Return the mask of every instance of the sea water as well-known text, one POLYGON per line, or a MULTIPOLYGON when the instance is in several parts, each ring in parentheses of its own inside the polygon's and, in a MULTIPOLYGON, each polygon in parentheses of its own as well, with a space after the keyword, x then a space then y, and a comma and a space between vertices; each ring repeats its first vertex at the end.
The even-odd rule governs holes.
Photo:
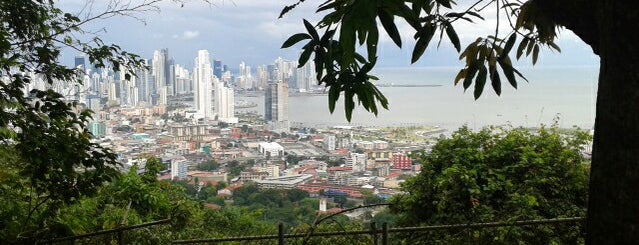
MULTIPOLYGON (((297 96, 289 97, 289 119, 293 126, 309 126, 320 127, 341 125, 395 127, 419 125, 440 127, 451 131, 464 125, 477 129, 487 125, 505 125, 531 127, 552 123, 555 119, 560 127, 568 127, 577 126, 584 129, 591 129, 594 125, 598 67, 555 67, 553 68, 533 68, 519 69, 529 81, 518 79, 518 89, 513 89, 502 75, 502 95, 497 97, 488 80, 481 97, 476 101, 473 96, 473 84, 466 92, 459 83, 456 87, 452 82, 459 68, 383 68, 374 70, 374 74, 380 78, 379 83, 401 85, 442 85, 423 87, 379 87, 389 101, 389 110, 381 109, 376 117, 359 106, 354 110, 352 122, 345 120, 343 98, 337 102, 335 113, 331 114, 328 109, 328 96, 297 96)), ((249 108, 263 114, 264 109, 264 97, 237 97, 259 104, 257 108, 249 108)))

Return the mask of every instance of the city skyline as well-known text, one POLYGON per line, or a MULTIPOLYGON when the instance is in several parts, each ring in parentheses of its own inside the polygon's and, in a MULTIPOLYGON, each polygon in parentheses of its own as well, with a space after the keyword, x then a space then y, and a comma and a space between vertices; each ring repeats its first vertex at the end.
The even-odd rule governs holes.
MULTIPOLYGON (((87 29, 97 31, 101 39, 108 43, 115 43, 127 50, 138 54, 143 57, 150 57, 155 50, 168 47, 172 52, 176 62, 186 67, 194 66, 191 55, 201 49, 211 50, 216 53, 216 58, 224 61, 228 64, 238 64, 243 61, 253 67, 270 62, 273 58, 278 56, 292 60, 297 60, 300 51, 299 47, 280 49, 281 44, 290 36, 303 30, 302 17, 312 21, 318 18, 314 13, 315 4, 305 2, 281 19, 276 18, 285 4, 274 1, 257 2, 245 0, 237 0, 232 2, 217 2, 212 5, 197 1, 186 2, 183 7, 173 2, 163 2, 159 4, 160 11, 140 13, 135 16, 140 19, 128 18, 112 18, 88 24, 87 29)), ((444 41, 439 48, 428 49, 423 59, 410 66, 411 45, 414 41, 410 34, 402 38, 406 43, 404 50, 395 47, 386 35, 380 35, 378 67, 389 67, 458 66, 462 64, 457 58, 457 54, 449 43, 444 41)), ((562 49, 562 55, 543 49, 537 66, 596 66, 599 60, 586 45, 571 32, 565 30, 560 32, 561 37, 557 43, 562 49)), ((486 25, 472 25, 461 22, 456 26, 463 46, 470 43, 478 36, 489 34, 495 31, 487 27, 496 21, 494 16, 486 15, 486 25)), ((86 7, 84 1, 65 1, 60 3, 63 9, 72 13, 86 14, 82 11, 86 7)), ((62 59, 69 62, 76 53, 71 51, 63 53, 62 59)), ((96 12, 104 8, 95 2, 92 8, 96 12)), ((530 60, 524 59, 518 66, 530 66, 530 60)), ((401 22, 400 29, 405 28, 401 22)))

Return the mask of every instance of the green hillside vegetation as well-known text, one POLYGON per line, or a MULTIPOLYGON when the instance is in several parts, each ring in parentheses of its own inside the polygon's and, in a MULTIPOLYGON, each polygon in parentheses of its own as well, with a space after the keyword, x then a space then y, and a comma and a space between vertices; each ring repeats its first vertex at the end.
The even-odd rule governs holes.
MULTIPOLYGON (((565 217, 584 217, 586 212, 589 163, 582 154, 584 146, 592 139, 588 134, 579 130, 565 131, 561 133, 557 127, 548 128, 542 127, 535 131, 522 128, 507 130, 499 128, 485 128, 478 132, 473 132, 465 126, 453 134, 451 138, 441 139, 434 147, 430 154, 422 154, 423 169, 419 175, 408 180, 402 187, 406 194, 393 197, 391 209, 398 215, 397 224, 405 226, 428 225, 545 219, 565 217)), ((412 239, 438 244, 445 240, 444 244, 512 244, 513 240, 525 244, 580 244, 584 242, 584 226, 579 223, 571 223, 566 225, 495 228, 477 232, 470 238, 456 234, 457 231, 434 233, 412 239)))

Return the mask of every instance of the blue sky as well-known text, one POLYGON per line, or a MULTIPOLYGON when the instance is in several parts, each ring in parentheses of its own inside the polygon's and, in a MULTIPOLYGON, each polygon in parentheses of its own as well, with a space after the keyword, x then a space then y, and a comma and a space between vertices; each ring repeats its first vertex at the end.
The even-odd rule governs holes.
MULTIPOLYGON (((292 34, 303 31, 302 18, 316 20, 321 17, 312 11, 321 1, 307 1, 294 10, 282 19, 277 18, 283 6, 296 1, 252 0, 211 0, 212 5, 199 0, 187 0, 181 5, 172 1, 164 1, 159 4, 160 11, 154 11, 138 13, 136 17, 143 20, 120 16, 93 22, 83 28, 96 33, 107 43, 115 43, 127 50, 140 55, 145 58, 150 58, 154 50, 168 48, 178 64, 191 67, 198 49, 208 49, 213 59, 218 59, 235 69, 242 60, 252 67, 262 64, 270 64, 277 56, 293 60, 297 58, 299 46, 283 50, 279 48, 284 40, 292 34)), ((591 49, 569 31, 562 30, 558 44, 562 47, 562 54, 557 54, 545 50, 540 57, 539 66, 597 66, 599 61, 597 56, 593 55, 591 49)), ((381 37, 379 67, 410 67, 411 41, 411 34, 406 33, 403 39, 405 43, 403 50, 395 47, 387 37, 381 37)), ((440 48, 431 45, 422 59, 412 66, 418 67, 431 66, 463 66, 454 50, 445 38, 440 48)), ((488 10, 485 21, 469 24, 461 23, 455 26, 464 46, 471 42, 477 37, 494 32, 495 19, 488 10)), ((81 12, 86 2, 82 0, 60 1, 60 6, 67 12, 86 14, 88 10, 81 12)), ((66 52, 61 59, 69 63, 77 53, 66 52)), ((92 11, 96 13, 105 7, 94 4, 92 11)), ((530 61, 523 61, 519 66, 530 66, 530 61)), ((408 30, 408 26, 400 26, 400 30, 408 30)), ((142 0, 131 0, 134 4, 142 0)))

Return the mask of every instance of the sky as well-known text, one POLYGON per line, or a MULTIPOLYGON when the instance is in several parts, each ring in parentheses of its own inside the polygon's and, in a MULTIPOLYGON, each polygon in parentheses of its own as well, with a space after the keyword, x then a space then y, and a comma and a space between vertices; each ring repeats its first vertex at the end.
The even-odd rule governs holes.
MULTIPOLYGON (((181 3, 169 0, 158 3, 159 11, 146 11, 135 13, 133 18, 125 16, 117 16, 91 22, 82 28, 98 35, 106 43, 116 43, 126 50, 137 54, 144 58, 151 58, 154 50, 166 48, 177 63, 187 67, 192 67, 197 50, 206 49, 211 53, 211 59, 221 60, 234 70, 243 61, 254 68, 258 65, 271 64, 278 57, 290 60, 296 60, 300 51, 300 45, 285 49, 280 49, 281 44, 291 35, 305 31, 301 19, 316 21, 322 16, 314 13, 318 4, 325 1, 306 1, 283 18, 278 20, 278 15, 284 6, 296 2, 291 0, 212 0, 208 3, 202 0, 185 0, 181 3)), ((432 44, 420 61, 411 65, 410 58, 412 51, 412 34, 403 32, 404 49, 398 49, 387 36, 381 35, 379 50, 378 67, 424 67, 433 66, 462 67, 463 63, 457 59, 458 55, 445 38, 439 48, 432 44)), ((563 30, 557 43, 562 49, 562 54, 543 50, 537 65, 542 67, 573 66, 598 66, 599 58, 592 54, 592 50, 568 30, 563 30)), ((479 36, 484 36, 494 32, 496 18, 493 11, 488 10, 485 14, 486 21, 479 20, 476 24, 456 22, 455 27, 464 47, 479 36)), ((96 0, 92 6, 87 7, 85 0, 58 1, 64 11, 77 14, 82 18, 88 14, 95 14, 105 9, 105 3, 114 0, 96 0)), ((61 58, 65 62, 71 63, 77 52, 66 51, 61 58)), ((137 4, 145 0, 117 0, 123 3, 137 4)), ((410 30, 407 25, 399 23, 399 30, 410 30)), ((518 64, 521 66, 531 66, 529 59, 518 64)))

